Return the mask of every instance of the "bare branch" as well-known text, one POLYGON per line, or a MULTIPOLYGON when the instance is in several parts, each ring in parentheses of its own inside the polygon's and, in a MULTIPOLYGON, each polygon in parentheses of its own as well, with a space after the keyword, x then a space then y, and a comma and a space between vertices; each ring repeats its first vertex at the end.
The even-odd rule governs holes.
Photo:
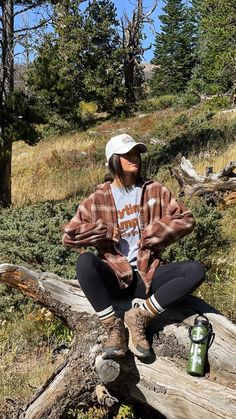
POLYGON ((35 30, 47 24, 51 19, 51 16, 50 18, 40 22, 40 23, 34 26, 30 27, 25 27, 14 31, 15 35, 17 33, 20 33, 26 31, 35 30))
POLYGON ((26 7, 25 8, 15 12, 13 15, 13 17, 17 16, 18 15, 26 12, 36 7, 40 6, 43 2, 42 0, 39 0, 33 3, 33 4, 26 7))
POLYGON ((27 52, 27 48, 26 48, 22 51, 14 54, 14 57, 16 57, 20 55, 21 57, 21 55, 26 53, 27 52))
POLYGON ((153 5, 149 12, 145 15, 143 16, 145 19, 149 17, 155 10, 157 6, 157 0, 155 0, 153 5))

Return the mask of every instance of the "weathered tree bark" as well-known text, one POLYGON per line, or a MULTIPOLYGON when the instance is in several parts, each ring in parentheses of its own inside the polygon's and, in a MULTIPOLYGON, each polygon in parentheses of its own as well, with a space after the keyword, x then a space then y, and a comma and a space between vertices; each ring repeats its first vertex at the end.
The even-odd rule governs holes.
POLYGON ((145 23, 152 24, 152 21, 149 16, 153 13, 157 6, 157 1, 154 1, 152 6, 149 12, 144 13, 143 0, 137 0, 135 9, 132 14, 132 18, 130 20, 129 18, 126 12, 125 12, 121 22, 122 26, 122 42, 124 50, 124 75, 126 94, 126 99, 128 103, 132 103, 136 101, 135 92, 135 88, 140 88, 142 81, 142 69, 140 64, 140 60, 143 55, 144 51, 142 47, 141 42, 143 27, 145 23))
MULTIPOLYGON (((7 97, 14 91, 14 23, 13 12, 14 0, 4 0, 1 5, 2 12, 1 27, 1 31, 2 39, 1 46, 2 76, 0 82, 0 101, 1 115, 3 112, 3 106, 7 97)), ((5 122, 3 116, 0 119, 0 208, 9 206, 11 203, 11 163, 12 147, 11 140, 5 138, 5 122)))
POLYGON ((227 166, 217 173, 213 173, 213 168, 211 167, 206 168, 206 172, 205 176, 197 174, 192 165, 190 161, 183 157, 182 156, 180 167, 176 167, 172 169, 172 173, 177 180, 180 186, 180 192, 189 196, 195 195, 200 196, 205 196, 210 194, 213 196, 221 198, 222 202, 224 199, 224 195, 226 198, 228 192, 236 192, 236 174, 233 172, 236 167, 236 161, 230 162, 227 166))
MULTIPOLYGON (((11 203, 11 169, 12 147, 12 143, 13 142, 5 140, 3 145, 0 141, 0 180, 1 178, 0 185, 0 208, 3 207, 3 208, 9 206, 11 203)), ((2 136, 4 136, 4 129, 2 126, 2 136)))
MULTIPOLYGON (((227 319, 203 301, 195 297, 188 297, 179 305, 167 310, 157 317, 151 325, 150 336, 153 341, 153 358, 143 362, 129 353, 120 361, 106 360, 102 351, 103 331, 92 308, 78 286, 73 286, 73 281, 64 280, 56 275, 49 273, 38 273, 16 265, 2 264, 0 268, 0 284, 12 286, 51 310, 68 324, 75 334, 66 360, 42 386, 28 405, 16 411, 11 417, 32 419, 47 418, 60 418, 68 408, 74 408, 81 402, 95 401, 97 385, 104 384, 115 397, 120 396, 149 405, 169 418, 213 418, 233 419, 236 415, 236 327, 227 319), (190 377, 186 372, 186 363, 189 346, 188 328, 197 313, 207 315, 215 333, 215 339, 208 353, 209 363, 204 378, 190 377)), ((119 315, 131 305, 130 300, 116 303, 116 309, 119 315)), ((104 396, 112 405, 112 399, 109 394, 104 396)))
POLYGON ((2 0, 0 3, 0 69, 1 67, 0 76, 0 207, 4 208, 11 205, 11 171, 12 149, 12 134, 10 133, 11 127, 9 120, 9 109, 6 110, 6 103, 11 97, 14 91, 14 48, 17 42, 17 37, 20 34, 44 25, 46 21, 42 21, 31 28, 29 27, 24 27, 17 29, 14 28, 14 21, 16 16, 31 10, 36 7, 43 5, 44 1, 42 0, 35 0, 31 2, 27 1, 18 2, 14 0, 2 0), (15 12, 15 6, 18 6, 18 10, 15 12))

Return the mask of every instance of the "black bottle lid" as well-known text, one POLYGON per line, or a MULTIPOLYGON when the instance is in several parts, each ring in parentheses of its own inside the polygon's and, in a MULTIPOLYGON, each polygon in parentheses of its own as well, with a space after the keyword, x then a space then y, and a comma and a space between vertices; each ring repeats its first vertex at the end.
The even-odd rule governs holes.
POLYGON ((205 316, 198 316, 195 318, 194 325, 207 326, 209 325, 209 321, 207 317, 205 316))

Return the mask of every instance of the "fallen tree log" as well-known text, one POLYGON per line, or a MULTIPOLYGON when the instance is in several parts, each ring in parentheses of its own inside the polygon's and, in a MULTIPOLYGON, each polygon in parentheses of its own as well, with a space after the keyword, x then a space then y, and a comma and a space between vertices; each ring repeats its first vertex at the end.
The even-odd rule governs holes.
POLYGON ((225 196, 229 193, 234 193, 236 190, 236 174, 233 172, 236 167, 236 161, 233 161, 228 164, 219 173, 214 173, 212 167, 207 167, 205 175, 201 175, 197 174, 192 165, 191 162, 182 156, 180 166, 175 168, 171 169, 171 172, 177 180, 180 186, 180 193, 189 196, 195 195, 198 196, 205 196, 209 194, 217 196, 223 201, 225 196))
MULTIPOLYGON (((150 330, 150 338, 153 342, 153 358, 143 362, 129 353, 120 362, 104 359, 102 351, 103 330, 92 308, 80 289, 76 286, 72 285, 73 281, 64 280, 54 274, 36 272, 16 265, 4 264, 0 266, 0 283, 16 288, 52 311, 64 321, 73 330, 74 336, 68 355, 64 362, 41 387, 27 406, 16 408, 11 417, 24 419, 60 418, 67 409, 76 407, 81 403, 95 402, 98 385, 105 384, 108 394, 103 398, 109 400, 110 406, 119 397, 148 404, 168 418, 216 418, 233 419, 236 415, 236 326, 205 302, 195 297, 188 297, 179 305, 165 311, 152 322, 150 330), (209 363, 204 378, 190 377, 186 372, 186 362, 189 348, 188 327, 192 322, 197 313, 207 315, 215 333, 215 339, 209 351, 209 363)), ((119 314, 131 307, 131 301, 117 302, 115 307, 119 314)))

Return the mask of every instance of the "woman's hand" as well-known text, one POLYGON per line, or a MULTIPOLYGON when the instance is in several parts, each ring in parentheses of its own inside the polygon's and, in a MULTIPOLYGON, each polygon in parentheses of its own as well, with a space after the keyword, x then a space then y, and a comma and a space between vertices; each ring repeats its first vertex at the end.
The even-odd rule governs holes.
POLYGON ((117 243, 119 242, 120 236, 119 230, 118 227, 114 226, 113 229, 113 233, 112 240, 116 242, 117 243))

